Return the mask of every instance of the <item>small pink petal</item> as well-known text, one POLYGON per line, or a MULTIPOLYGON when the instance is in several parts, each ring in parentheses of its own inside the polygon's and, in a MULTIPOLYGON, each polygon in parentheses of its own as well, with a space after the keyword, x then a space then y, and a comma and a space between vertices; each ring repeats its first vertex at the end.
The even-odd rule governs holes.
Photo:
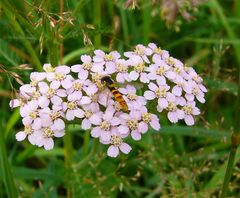
POLYGON ((23 141, 26 137, 27 136, 25 132, 21 131, 17 133, 16 136, 17 141, 23 141))
POLYGON ((88 119, 90 120, 92 124, 97 125, 99 125, 101 123, 101 119, 100 115, 94 114, 88 119))
POLYGON ((71 71, 76 72, 74 73, 78 73, 82 68, 83 67, 79 64, 71 66, 71 71))
POLYGON ((168 106, 168 102, 166 98, 160 98, 159 97, 158 102, 159 107, 163 108, 163 109, 167 107, 168 106))
POLYGON ((61 98, 57 96, 53 96, 51 99, 52 104, 57 105, 57 106, 62 104, 62 99, 61 98))
POLYGON ((195 125, 194 124, 194 120, 193 116, 190 115, 186 115, 184 119, 185 123, 189 126, 195 125))
POLYGON ((102 131, 100 135, 100 139, 104 142, 106 141, 110 141, 111 137, 111 136, 110 132, 102 131))
POLYGON ((144 93, 144 97, 148 100, 153 100, 156 96, 154 92, 150 91, 145 91, 144 93))
POLYGON ((50 85, 50 88, 54 89, 58 89, 59 88, 61 84, 60 81, 54 80, 56 81, 52 81, 50 85))
POLYGON ((135 130, 136 131, 131 132, 131 137, 136 141, 141 140, 141 133, 139 133, 139 132, 135 130))
POLYGON ((78 108, 79 109, 75 109, 74 112, 75 117, 82 118, 84 117, 84 111, 78 108))
POLYGON ((155 120, 152 120, 150 123, 151 127, 157 131, 159 131, 160 127, 160 125, 159 121, 155 120))
POLYGON ((98 138, 100 135, 101 131, 100 127, 96 127, 92 129, 91 132, 91 136, 95 138, 98 138))
POLYGON ((136 80, 138 79, 139 75, 140 74, 135 71, 131 71, 129 75, 129 77, 130 79, 135 81, 136 80))
POLYGON ((172 93, 176 95, 177 96, 181 96, 182 94, 182 88, 178 86, 174 86, 172 90, 172 93))
POLYGON ((108 148, 107 153, 107 155, 111 157, 115 157, 114 158, 118 156, 119 154, 119 148, 112 145, 108 148))
POLYGON ((155 83, 150 82, 148 86, 151 91, 154 91, 158 88, 157 85, 153 84, 155 83))
POLYGON ((177 117, 176 112, 168 112, 167 116, 170 122, 175 123, 178 121, 178 115, 177 117))
POLYGON ((67 78, 65 79, 61 82, 62 86, 66 89, 68 89, 72 87, 72 81, 69 79, 67 78))
POLYGON ((91 128, 91 124, 90 120, 85 118, 85 119, 82 120, 82 125, 81 123, 82 129, 86 130, 91 128))
POLYGON ((63 130, 65 128, 65 124, 63 120, 59 119, 58 119, 54 121, 54 128, 57 130, 63 130))
POLYGON ((53 149, 54 145, 54 142, 52 138, 45 138, 44 143, 44 148, 45 150, 49 150, 53 149))
POLYGON ((140 76, 140 81, 144 83, 149 83, 150 79, 149 81, 147 73, 141 73, 140 76))
POLYGON ((74 120, 74 110, 67 110, 66 115, 66 119, 70 121, 73 120, 74 120))
POLYGON ((120 146, 119 149, 120 147, 121 152, 122 152, 126 154, 128 154, 132 149, 129 145, 123 142, 120 146))
POLYGON ((142 133, 146 133, 148 130, 148 124, 143 122, 140 122, 138 126, 138 131, 142 133))
POLYGON ((122 125, 121 124, 118 128, 119 133, 122 134, 128 134, 129 132, 129 128, 126 126, 122 125))

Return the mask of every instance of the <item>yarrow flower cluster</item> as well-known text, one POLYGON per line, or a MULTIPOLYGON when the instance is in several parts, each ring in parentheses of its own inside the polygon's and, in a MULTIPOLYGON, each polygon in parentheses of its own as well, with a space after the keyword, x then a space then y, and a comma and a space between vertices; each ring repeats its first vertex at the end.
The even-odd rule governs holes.
POLYGON ((203 104, 205 101, 204 96, 207 90, 203 84, 203 80, 192 67, 187 67, 180 61, 170 56, 168 52, 159 48, 151 42, 147 47, 140 44, 135 47, 134 51, 124 53, 124 58, 116 51, 106 53, 101 50, 95 50, 93 57, 86 55, 81 56, 82 63, 70 67, 65 65, 58 66, 54 68, 49 64, 44 64, 43 68, 44 72, 33 72, 30 76, 30 83, 20 87, 18 98, 10 101, 10 107, 20 107, 20 112, 24 129, 16 134, 16 140, 21 141, 27 138, 31 144, 44 148, 47 150, 54 148, 54 138, 64 136, 66 122, 77 122, 81 125, 82 129, 89 130, 92 137, 99 139, 100 143, 108 145, 107 155, 111 157, 116 157, 121 152, 127 154, 131 151, 131 146, 125 142, 127 137, 129 137, 136 141, 140 140, 145 133, 151 128, 157 131, 160 130, 159 114, 165 112, 170 122, 175 123, 183 119, 188 126, 194 125, 194 117, 200 114, 200 110, 196 105, 196 100, 203 104), (128 107, 128 111, 123 111, 119 102, 107 87, 102 83, 101 78, 105 76, 109 76, 116 82, 118 89, 126 103, 128 107))

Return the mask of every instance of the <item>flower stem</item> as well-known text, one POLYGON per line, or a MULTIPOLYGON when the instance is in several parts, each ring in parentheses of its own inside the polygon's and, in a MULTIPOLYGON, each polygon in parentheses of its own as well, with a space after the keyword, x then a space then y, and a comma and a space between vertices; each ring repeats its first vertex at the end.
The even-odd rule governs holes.
POLYGON ((0 166, 3 179, 4 183, 7 193, 8 197, 15 198, 19 197, 18 196, 18 194, 16 186, 14 182, 14 178, 12 173, 11 166, 9 163, 7 155, 6 146, 4 140, 5 140, 4 135, 3 129, 2 127, 2 123, 0 123, 0 160, 0 166))
MULTIPOLYGON (((234 127, 234 131, 232 135, 232 144, 229 157, 226 171, 222 188, 220 198, 224 198, 227 197, 228 187, 231 177, 232 173, 237 149, 240 144, 240 127, 239 123, 240 119, 240 48, 238 45, 234 44, 233 45, 235 52, 235 56, 238 63, 238 92, 237 99, 235 105, 235 114, 234 127)), ((212 6, 215 10, 222 24, 226 31, 229 38, 231 39, 235 39, 238 37, 237 36, 231 26, 228 22, 227 18, 224 13, 218 1, 216 0, 212 0, 211 3, 212 6)))
POLYGON ((101 45, 101 34, 100 30, 101 22, 101 0, 95 0, 93 1, 94 5, 94 24, 97 28, 98 33, 97 31, 96 34, 94 37, 94 44, 96 48, 99 48, 101 45))

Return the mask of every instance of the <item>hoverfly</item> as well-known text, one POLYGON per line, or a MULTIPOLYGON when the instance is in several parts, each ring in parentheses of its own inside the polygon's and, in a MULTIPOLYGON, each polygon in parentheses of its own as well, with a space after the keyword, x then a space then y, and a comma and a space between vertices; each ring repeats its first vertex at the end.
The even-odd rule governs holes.
POLYGON ((114 82, 111 78, 110 76, 105 76, 101 78, 101 83, 105 85, 111 92, 113 95, 115 99, 120 105, 122 110, 124 111, 128 111, 128 106, 121 93, 118 91, 114 82))

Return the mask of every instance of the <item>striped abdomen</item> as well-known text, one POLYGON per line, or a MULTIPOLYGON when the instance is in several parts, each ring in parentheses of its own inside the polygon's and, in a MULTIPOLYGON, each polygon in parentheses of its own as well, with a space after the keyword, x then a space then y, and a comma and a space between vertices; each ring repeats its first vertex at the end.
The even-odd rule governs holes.
POLYGON ((114 96, 115 100, 119 103, 123 111, 128 111, 128 107, 127 104, 122 95, 115 87, 114 83, 112 84, 107 86, 114 96))

